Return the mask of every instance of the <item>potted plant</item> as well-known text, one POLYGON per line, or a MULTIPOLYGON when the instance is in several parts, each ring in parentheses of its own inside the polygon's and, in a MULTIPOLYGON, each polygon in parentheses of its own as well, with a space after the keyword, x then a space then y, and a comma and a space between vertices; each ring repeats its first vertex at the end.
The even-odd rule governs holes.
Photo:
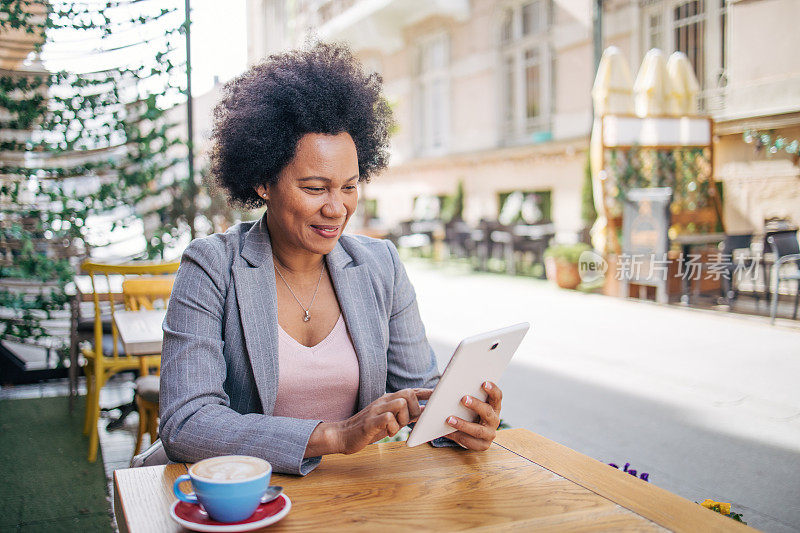
POLYGON ((546 275, 547 279, 555 282, 559 287, 567 289, 576 289, 581 282, 578 264, 581 253, 591 250, 590 246, 584 243, 578 243, 576 244, 567 244, 555 245, 547 248, 544 254, 546 275))

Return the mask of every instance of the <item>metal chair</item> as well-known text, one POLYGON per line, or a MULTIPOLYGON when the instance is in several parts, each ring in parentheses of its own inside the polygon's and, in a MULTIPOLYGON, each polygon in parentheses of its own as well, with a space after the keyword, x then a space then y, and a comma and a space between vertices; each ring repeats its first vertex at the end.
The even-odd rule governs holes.
POLYGON ((541 278, 545 278, 544 271, 544 253, 551 241, 555 236, 555 228, 552 222, 532 225, 518 225, 512 228, 514 239, 513 247, 515 255, 528 256, 531 258, 531 266, 537 264, 541 266, 541 278))
MULTIPOLYGON (((722 246, 722 253, 723 259, 722 263, 721 290, 723 299, 728 305, 732 305, 738 296, 739 292, 738 288, 734 282, 739 267, 743 266, 749 269, 754 266, 754 258, 750 257, 744 257, 742 261, 736 261, 734 257, 736 250, 749 249, 752 242, 753 234, 743 234, 739 235, 727 235, 722 246)), ((757 301, 760 300, 758 291, 754 291, 757 301)))
POLYGON ((80 266, 90 277, 92 289, 91 299, 94 305, 94 326, 93 343, 82 347, 81 352, 85 360, 84 368, 87 389, 86 408, 83 431, 89 436, 88 460, 93 463, 97 458, 98 438, 98 423, 100 412, 100 391, 111 376, 123 371, 140 371, 156 364, 156 359, 149 356, 131 356, 126 354, 120 345, 118 332, 113 320, 115 310, 120 300, 120 293, 113 291, 112 276, 150 276, 174 274, 179 266, 179 262, 165 263, 156 263, 104 264, 87 261, 80 266), (105 333, 103 319, 110 316, 110 333, 105 333))
POLYGON ((513 237, 510 231, 509 227, 495 220, 480 219, 475 235, 479 235, 480 239, 476 241, 476 246, 477 270, 484 271, 489 270, 489 260, 499 256, 508 259, 509 255, 513 257, 513 250, 511 246, 513 237))
POLYGON ((780 281, 796 281, 794 308, 792 318, 797 319, 798 304, 800 300, 800 246, 795 232, 780 232, 766 237, 772 253, 776 256, 772 269, 772 289, 771 322, 774 324, 777 313, 780 281), (790 263, 794 263, 796 267, 792 272, 781 268, 790 263))
POLYGON ((472 239, 473 230, 466 222, 459 218, 455 218, 445 224, 445 234, 444 241, 451 257, 454 256, 458 258, 469 258, 474 249, 474 243, 472 239))

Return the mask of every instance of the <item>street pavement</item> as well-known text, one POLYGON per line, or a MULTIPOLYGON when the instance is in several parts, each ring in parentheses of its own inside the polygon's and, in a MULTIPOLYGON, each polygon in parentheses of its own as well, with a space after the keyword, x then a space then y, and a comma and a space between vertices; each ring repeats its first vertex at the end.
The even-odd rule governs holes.
POLYGON ((605 463, 629 464, 639 472, 648 472, 650 482, 693 501, 713 500, 728 502, 751 525, 767 532, 800 531, 800 328, 797 321, 782 321, 774 327, 765 319, 620 299, 559 289, 543 280, 473 272, 461 265, 437 265, 413 258, 404 262, 415 289, 428 336, 443 370, 459 340, 467 336, 526 320, 533 326, 499 383, 504 392, 502 418, 513 427, 524 427, 605 463))

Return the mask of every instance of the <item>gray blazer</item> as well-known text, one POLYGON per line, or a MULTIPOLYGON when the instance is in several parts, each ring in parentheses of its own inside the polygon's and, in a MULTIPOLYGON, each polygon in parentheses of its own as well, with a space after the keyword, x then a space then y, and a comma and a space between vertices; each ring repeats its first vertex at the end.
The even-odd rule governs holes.
MULTIPOLYGON (((275 472, 305 475, 321 462, 319 457, 303 459, 309 437, 320 421, 272 416, 278 388, 278 329, 276 289, 271 246, 265 217, 258 221, 238 224, 226 232, 193 241, 184 252, 164 322, 160 396, 160 435, 170 460, 192 462, 215 455, 238 454, 257 456, 270 461, 275 472)), ((429 344, 418 311, 415 293, 392 243, 360 236, 343 235, 326 259, 333 285, 359 361, 360 377, 358 411, 384 394, 407 387, 434 387, 439 378, 435 356, 429 344)))

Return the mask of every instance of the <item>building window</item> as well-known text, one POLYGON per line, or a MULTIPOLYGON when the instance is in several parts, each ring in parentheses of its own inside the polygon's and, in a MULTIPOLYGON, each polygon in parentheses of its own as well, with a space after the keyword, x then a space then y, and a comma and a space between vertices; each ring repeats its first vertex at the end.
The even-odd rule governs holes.
POLYGON ((421 155, 434 155, 442 153, 446 150, 449 131, 449 42, 446 34, 440 34, 422 41, 417 50, 417 61, 416 108, 417 152, 421 155))
POLYGON ((504 61, 503 71, 504 81, 503 79, 504 91, 505 113, 504 113, 506 129, 513 129, 514 117, 514 110, 517 108, 515 94, 516 94, 514 70, 514 61, 513 57, 506 57, 504 61))
POLYGON ((654 48, 663 49, 664 45, 662 16, 658 12, 647 16, 648 22, 647 26, 648 30, 647 40, 648 44, 648 50, 654 48))
POLYGON ((526 117, 529 121, 537 119, 541 114, 541 103, 542 99, 541 90, 541 63, 539 49, 535 49, 525 50, 525 83, 526 105, 526 117))
POLYGON ((503 11, 501 26, 501 43, 504 45, 509 44, 513 39, 513 12, 510 8, 503 11))
POLYGON ((501 79, 503 100, 504 136, 509 144, 529 142, 544 132, 549 132, 552 97, 552 57, 549 44, 549 0, 515 1, 507 5, 501 14, 500 41, 502 61, 501 79))
POLYGON ((536 0, 527 2, 521 6, 522 28, 522 35, 524 36, 536 34, 546 29, 546 13, 544 0, 536 0))
POLYGON ((721 85, 727 84, 727 41, 726 37, 727 33, 727 7, 726 0, 721 0, 720 27, 721 25, 721 49, 720 54, 721 70, 719 78, 721 85))
POLYGON ((725 76, 726 62, 727 0, 642 0, 644 9, 642 23, 643 31, 642 42, 647 48, 659 48, 668 53, 679 51, 685 53, 691 63, 703 91, 700 97, 701 110, 709 111, 721 107, 722 89, 726 83, 725 76))
POLYGON ((698 80, 702 83, 705 78, 705 57, 704 53, 705 47, 705 11, 704 0, 691 0, 679 2, 673 9, 674 50, 684 52, 693 66, 698 80))
POLYGON ((502 192, 498 194, 498 204, 500 208, 498 219, 506 225, 517 224, 543 224, 552 222, 552 190, 529 191, 516 190, 518 191, 502 192))

